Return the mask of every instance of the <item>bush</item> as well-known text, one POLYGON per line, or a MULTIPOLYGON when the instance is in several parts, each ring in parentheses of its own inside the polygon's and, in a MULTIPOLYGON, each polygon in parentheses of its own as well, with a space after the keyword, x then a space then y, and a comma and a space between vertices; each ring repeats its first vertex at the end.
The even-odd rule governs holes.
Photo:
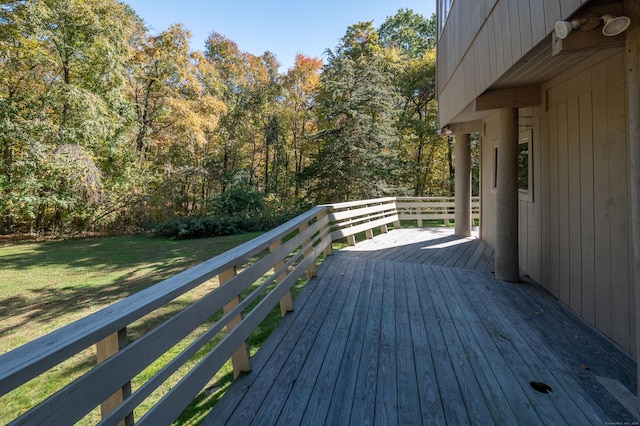
POLYGON ((220 216, 238 216, 249 217, 259 215, 264 209, 264 195, 255 190, 251 185, 243 183, 238 183, 229 186, 222 194, 213 198, 212 203, 215 213, 220 216))
POLYGON ((271 227, 269 222, 264 222, 259 218, 248 218, 237 216, 209 216, 203 217, 174 218, 151 226, 156 236, 180 239, 198 238, 239 234, 246 232, 255 232, 267 230, 271 227))
POLYGON ((246 183, 239 182, 232 185, 222 194, 212 199, 210 204, 214 206, 213 214, 202 217, 178 217, 150 226, 154 231, 156 236, 183 239, 231 235, 247 232, 256 232, 269 230, 293 218, 302 212, 300 209, 286 208, 276 195, 264 196, 246 183))
POLYGON ((282 212, 276 215, 270 214, 266 212, 260 215, 249 217, 237 216, 239 215, 227 216, 183 217, 175 218, 149 226, 154 232, 156 236, 169 238, 184 239, 231 235, 249 232, 254 232, 265 231, 276 227, 302 213, 297 210, 292 210, 287 212, 282 212))

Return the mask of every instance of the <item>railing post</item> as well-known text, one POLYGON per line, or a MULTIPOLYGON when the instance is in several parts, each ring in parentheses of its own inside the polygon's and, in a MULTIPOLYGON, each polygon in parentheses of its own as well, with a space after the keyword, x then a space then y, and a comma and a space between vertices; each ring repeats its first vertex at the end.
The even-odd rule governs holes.
MULTIPOLYGON (((126 327, 96 343, 96 355, 97 363, 100 364, 124 348, 127 344, 127 336, 126 327)), ((101 415, 103 419, 120 405, 131 393, 131 383, 127 382, 121 389, 117 391, 100 405, 101 415)), ((134 420, 133 413, 129 413, 122 422, 119 423, 119 426, 130 426, 134 424, 134 420)))
MULTIPOLYGON (((232 360, 234 379, 238 377, 243 372, 247 372, 251 371, 249 352, 247 343, 243 342, 233 355, 232 360)), ((219 274, 219 281, 221 286, 234 277, 237 273, 236 268, 233 267, 219 274)), ((237 296, 224 306, 223 311, 226 314, 235 308, 239 303, 239 296, 237 296)), ((227 325, 227 332, 231 332, 240 322, 242 318, 241 314, 231 320, 227 325)))
MULTIPOLYGON (((332 245, 333 239, 332 239, 330 226, 328 223, 327 226, 326 230, 328 234, 329 242, 323 251, 323 253, 325 256, 331 256, 333 253, 332 245)), ((324 210, 318 215, 318 221, 329 214, 329 208, 328 208, 324 210)), ((321 233, 324 231, 320 231, 321 233)))
POLYGON ((445 206, 440 209, 443 210, 445 214, 444 223, 445 226, 448 227, 450 226, 450 222, 448 217, 449 213, 449 208, 446 204, 449 202, 445 200, 444 202, 445 206))
MULTIPOLYGON (((291 292, 287 290, 287 292, 280 301, 281 316, 284 317, 287 312, 293 312, 293 304, 291 292)), ((281 245, 281 240, 277 240, 277 241, 270 245, 270 252, 272 253, 276 251, 281 245)), ((286 271, 275 277, 276 286, 280 284, 286 275, 286 271)), ((275 274, 278 269, 282 268, 285 263, 283 259, 275 264, 273 270, 275 274)))
MULTIPOLYGON (((315 259, 310 265, 307 271, 307 279, 311 279, 313 277, 317 276, 317 272, 315 263, 315 259)), ((311 237, 303 241, 303 247, 309 244, 308 248, 304 250, 303 254, 305 258, 312 252, 311 242, 312 241, 311 237)), ((299 226, 299 232, 302 233, 307 230, 309 226, 307 222, 306 222, 299 226)))
MULTIPOLYGON (((400 216, 400 212, 398 206, 398 202, 397 198, 395 199, 394 200, 395 208, 395 212, 398 217, 399 218, 400 216)), ((400 218, 399 220, 393 222, 393 224, 392 224, 394 229, 399 229, 401 226, 400 218)))
MULTIPOLYGON (((372 228, 365 230, 365 235, 366 239, 373 239, 374 237, 372 228)), ((364 209, 365 209, 370 206, 368 205, 370 204, 366 204, 364 205, 364 209)), ((368 217, 367 222, 371 222, 370 215, 369 218, 368 217)))
MULTIPOLYGON (((356 239, 355 235, 349 235, 345 238, 347 238, 347 242, 348 246, 355 246, 356 244, 356 239)), ((351 211, 353 209, 349 207, 348 206, 347 211, 351 211)), ((349 224, 349 227, 352 227, 353 225, 354 224, 349 224)))

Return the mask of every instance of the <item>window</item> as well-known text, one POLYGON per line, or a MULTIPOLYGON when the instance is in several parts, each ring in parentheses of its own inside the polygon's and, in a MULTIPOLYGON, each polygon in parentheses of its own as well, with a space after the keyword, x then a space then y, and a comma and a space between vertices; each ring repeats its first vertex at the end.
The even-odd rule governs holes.
POLYGON ((520 133, 518 144, 518 187, 520 198, 526 201, 533 201, 533 184, 532 145, 532 130, 527 130, 520 133))
POLYGON ((439 37, 446 23, 446 21, 452 6, 454 0, 438 0, 438 7, 437 11, 438 19, 438 37, 439 37))

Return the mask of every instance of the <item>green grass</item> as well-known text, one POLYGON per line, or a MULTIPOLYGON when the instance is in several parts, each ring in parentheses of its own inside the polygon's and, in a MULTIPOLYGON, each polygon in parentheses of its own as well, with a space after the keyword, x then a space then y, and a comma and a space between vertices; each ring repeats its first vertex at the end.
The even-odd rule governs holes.
MULTIPOLYGON (((137 236, 77 239, 49 242, 0 243, 0 257, 2 264, 0 271, 0 353, 6 352, 102 308, 240 244, 258 235, 254 233, 234 236, 180 241, 137 236)), ((95 349, 89 348, 76 356, 0 399, 0 424, 4 424, 81 375, 95 365, 95 349)), ((232 381, 231 366, 228 362, 177 421, 181 424, 198 424, 221 396, 232 381)), ((129 338, 134 339, 212 289, 218 284, 209 281, 128 327, 129 338)), ((134 390, 172 359, 222 314, 216 313, 202 326, 131 381, 134 390)), ((138 418, 184 375, 223 336, 219 336, 205 348, 143 403, 134 415, 138 418)), ((250 351, 254 354, 281 318, 277 305, 269 316, 254 333, 249 341, 250 351)), ((80 423, 93 424, 99 420, 99 410, 94 410, 80 423)), ((294 298, 305 283, 301 279, 294 288, 294 298)))

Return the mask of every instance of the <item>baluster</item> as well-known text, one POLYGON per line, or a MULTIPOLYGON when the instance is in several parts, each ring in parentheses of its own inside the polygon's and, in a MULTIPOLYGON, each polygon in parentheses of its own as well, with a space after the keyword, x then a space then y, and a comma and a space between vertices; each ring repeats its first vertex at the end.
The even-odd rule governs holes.
MULTIPOLYGON (((317 275, 316 264, 315 266, 315 259, 310 265, 307 271, 307 279, 311 279, 317 275)), ((303 242, 302 247, 309 245, 309 247, 304 250, 303 254, 305 258, 311 253, 313 247, 311 245, 311 236, 303 242)), ((307 222, 306 222, 299 226, 299 232, 302 234, 307 230, 309 226, 307 222)))
MULTIPOLYGON (((124 348, 127 344, 127 332, 125 327, 117 332, 96 343, 96 355, 97 363, 100 364, 124 348)), ((102 418, 104 418, 118 407, 131 393, 131 383, 127 382, 124 386, 100 404, 101 414, 102 418)), ((122 422, 119 423, 119 426, 130 426, 134 424, 134 420, 133 413, 129 413, 122 422)))
MULTIPOLYGON (((246 341, 241 344, 232 357, 232 360, 234 379, 238 377, 243 372, 247 372, 251 371, 250 359, 247 342, 246 341)), ((221 286, 223 285, 237 275, 237 271, 235 267, 232 267, 219 275, 219 281, 221 286)), ((232 310, 238 305, 240 300, 239 296, 237 296, 224 306, 223 311, 226 314, 232 310)), ((240 322, 242 319, 242 315, 240 314, 227 323, 227 332, 231 332, 240 322)))
MULTIPOLYGON (((291 292, 287 291, 285 295, 280 301, 281 316, 284 317, 287 312, 293 312, 293 304, 291 292)), ((281 240, 279 240, 270 245, 270 252, 272 253, 276 251, 281 245, 281 240)), ((285 277, 287 273, 285 271, 274 278, 276 285, 279 285, 285 277)), ((275 274, 278 270, 283 267, 285 263, 283 259, 276 263, 273 269, 275 274)))

